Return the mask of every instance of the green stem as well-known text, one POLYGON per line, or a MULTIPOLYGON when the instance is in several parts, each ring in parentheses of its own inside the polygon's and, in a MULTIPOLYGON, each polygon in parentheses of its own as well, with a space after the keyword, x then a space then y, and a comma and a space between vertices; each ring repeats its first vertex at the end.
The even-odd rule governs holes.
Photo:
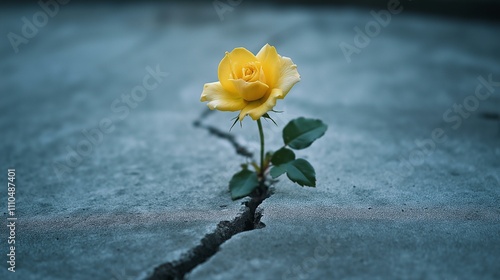
POLYGON ((262 126, 260 118, 257 120, 258 130, 259 128, 260 144, 261 148, 260 153, 260 172, 263 177, 264 173, 264 135, 262 126))

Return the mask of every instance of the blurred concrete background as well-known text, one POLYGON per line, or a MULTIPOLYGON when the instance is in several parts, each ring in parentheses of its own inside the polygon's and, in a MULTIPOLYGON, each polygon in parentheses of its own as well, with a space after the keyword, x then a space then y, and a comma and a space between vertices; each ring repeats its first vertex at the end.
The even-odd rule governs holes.
MULTIPOLYGON (((204 83, 217 80, 217 65, 225 52, 241 45, 256 53, 266 42, 277 47, 280 54, 293 58, 303 79, 276 108, 285 112, 275 116, 279 126, 264 123, 268 150, 280 147, 282 126, 297 116, 320 118, 330 126, 326 135, 308 150, 297 153, 315 165, 318 180, 317 189, 303 188, 283 180, 275 186, 275 194, 262 204, 264 228, 237 234, 222 245, 218 253, 186 275, 188 279, 500 279, 500 237, 500 26, 497 15, 499 1, 337 1, 328 5, 315 1, 222 1, 112 2, 53 1, 8 3, 1 6, 0 82, 1 100, 0 168, 5 187, 0 190, 3 223, 7 224, 7 168, 16 168, 16 272, 8 272, 9 228, 1 226, 0 279, 145 279, 158 265, 178 259, 215 228, 220 221, 234 219, 241 211, 241 202, 231 202, 226 184, 246 158, 236 154, 230 143, 192 125, 198 119, 227 133, 234 113, 213 112, 202 116, 206 106, 198 101, 204 83), (382 21, 375 16, 390 12, 390 18, 382 21)), ((259 147, 256 125, 247 119, 231 131, 237 142, 255 154, 259 147)))

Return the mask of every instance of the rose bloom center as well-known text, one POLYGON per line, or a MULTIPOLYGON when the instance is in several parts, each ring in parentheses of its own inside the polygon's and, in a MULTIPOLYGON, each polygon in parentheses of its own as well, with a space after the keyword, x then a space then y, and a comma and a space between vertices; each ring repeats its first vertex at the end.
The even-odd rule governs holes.
MULTIPOLYGON (((261 77, 260 71, 261 67, 254 62, 252 62, 245 64, 241 69, 241 76, 237 78, 242 79, 247 82, 252 82, 260 80, 261 77)), ((264 81, 261 80, 263 83, 264 81)))

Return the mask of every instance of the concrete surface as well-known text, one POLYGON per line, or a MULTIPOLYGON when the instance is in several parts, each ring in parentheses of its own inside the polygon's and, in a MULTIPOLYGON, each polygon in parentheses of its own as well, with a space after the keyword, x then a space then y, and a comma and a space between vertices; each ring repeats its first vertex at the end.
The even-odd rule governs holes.
MULTIPOLYGON (((286 111, 276 117, 280 127, 265 123, 267 148, 279 148, 282 126, 296 116, 320 118, 330 126, 326 135, 309 149, 297 152, 315 166, 318 180, 317 189, 303 188, 283 180, 275 186, 275 194, 263 203, 265 228, 238 234, 222 245, 220 252, 187 276, 193 279, 500 279, 500 87, 458 124, 443 119, 443 113, 475 93, 479 76, 500 81, 499 24, 424 16, 401 12, 348 63, 338 46, 342 41, 353 44, 355 26, 363 27, 373 19, 369 10, 284 8, 255 8, 242 3, 220 21, 211 3, 198 6, 153 5, 119 6, 67 4, 26 44, 20 45, 17 55, 6 39, 0 46, 2 80, 0 169, 16 168, 17 190, 16 273, 7 272, 7 228, 2 226, 2 264, 0 279, 141 279, 157 265, 174 260, 194 246, 221 221, 236 217, 241 203, 230 201, 226 182, 245 159, 235 154, 231 144, 191 125, 206 108, 198 100, 204 83, 216 80, 216 68, 225 51, 241 45, 255 52, 266 43, 277 46, 278 52, 293 59, 303 79, 275 109, 286 111), (148 68, 157 68, 166 73, 152 90, 126 114, 111 108, 113 103, 142 84, 148 68), (114 130, 105 134, 74 167, 63 168, 80 143, 86 139, 81 130, 94 131, 103 119, 112 120, 114 130), (429 139, 436 128, 443 128, 446 138, 422 158, 414 158, 419 148, 415 142, 429 139)), ((1 10, 2 34, 21 31, 23 17, 31 18, 41 8, 29 5, 1 10)), ((237 125, 232 131, 251 151, 257 151, 258 141, 255 124, 246 119, 241 130, 237 125)), ((227 132, 234 114, 215 112, 203 120, 227 132)), ((3 220, 7 220, 5 188, 2 192, 3 220)))

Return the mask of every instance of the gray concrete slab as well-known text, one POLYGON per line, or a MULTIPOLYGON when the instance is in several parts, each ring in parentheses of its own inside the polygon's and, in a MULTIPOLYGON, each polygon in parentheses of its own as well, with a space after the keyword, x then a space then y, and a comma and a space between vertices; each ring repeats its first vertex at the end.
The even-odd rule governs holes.
MULTIPOLYGON (((0 279, 141 279, 157 265, 179 258, 222 220, 232 220, 240 211, 240 202, 230 201, 226 183, 245 158, 236 155, 231 144, 191 125, 206 107, 198 101, 204 83, 216 80, 216 67, 224 51, 243 45, 256 53, 265 42, 276 46, 281 54, 293 58, 303 79, 276 108, 285 112, 275 116, 280 127, 264 123, 268 149, 279 148, 283 124, 297 116, 320 118, 330 126, 326 135, 309 149, 296 153, 314 164, 319 179, 316 189, 302 188, 283 180, 275 186, 275 194, 263 203, 265 228, 238 234, 222 245, 220 252, 189 274, 188 279, 326 279, 394 278, 421 279, 498 279, 500 254, 500 120, 500 87, 465 117, 443 120, 445 112, 475 94, 479 76, 500 80, 499 25, 423 16, 401 12, 348 63, 338 45, 343 41, 354 45, 355 25, 362 28, 374 19, 369 10, 252 7, 244 2, 220 20, 210 1, 196 6, 159 5, 93 6, 68 3, 26 44, 21 44, 17 55, 7 40, 0 47, 2 79, 0 169, 17 168, 17 230, 16 273, 0 270, 0 279), (151 71, 161 73, 143 99, 128 106, 122 95, 131 93, 151 71), (114 129, 95 138, 88 154, 76 158, 74 150, 85 151, 86 134, 106 129, 111 121, 114 129), (428 149, 418 148, 440 127, 446 138, 428 149)), ((2 33, 21 32, 23 16, 30 18, 41 9, 35 5, 1 10, 2 33)), ((255 124, 245 119, 242 129, 237 126, 231 132, 251 151, 258 151, 258 141, 255 124)), ((216 112, 205 117, 204 122, 227 132, 234 114, 216 112)), ((6 190, 2 190, 2 208, 6 208, 6 190)), ((8 234, 6 227, 1 228, 2 237, 8 234)))

